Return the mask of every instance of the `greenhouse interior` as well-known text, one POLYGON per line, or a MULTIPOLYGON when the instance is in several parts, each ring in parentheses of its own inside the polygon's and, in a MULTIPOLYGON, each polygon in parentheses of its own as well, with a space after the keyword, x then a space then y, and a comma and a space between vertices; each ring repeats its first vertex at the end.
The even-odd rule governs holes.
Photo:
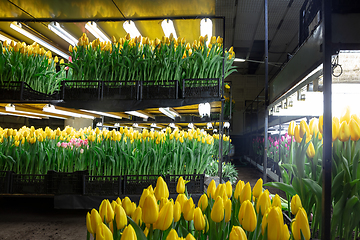
POLYGON ((360 2, 352 0, 197 0, 149 1, 91 0, 0 0, 0 239, 50 239, 173 240, 177 239, 220 240, 259 240, 360 239, 360 195, 360 105, 357 99, 360 93, 360 2))

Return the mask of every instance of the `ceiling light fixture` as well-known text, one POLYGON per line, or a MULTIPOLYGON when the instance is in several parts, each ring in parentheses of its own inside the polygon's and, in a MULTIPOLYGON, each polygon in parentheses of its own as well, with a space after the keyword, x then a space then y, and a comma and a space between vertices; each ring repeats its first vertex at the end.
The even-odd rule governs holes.
POLYGON ((176 117, 180 117, 180 116, 176 111, 171 109, 168 107, 164 108, 159 108, 159 111, 168 117, 174 120, 176 117))
POLYGON ((229 122, 225 122, 224 124, 224 128, 230 128, 230 123, 229 122))
POLYGON ((115 122, 114 127, 120 127, 120 123, 116 123, 115 122))
POLYGON ((24 115, 11 113, 4 112, 0 112, 0 115, 7 115, 19 117, 25 117, 35 119, 43 119, 40 117, 32 116, 28 115, 24 115))
POLYGON ((136 27, 134 22, 130 20, 123 22, 123 27, 126 32, 129 33, 131 38, 136 38, 134 37, 142 36, 139 31, 136 27))
POLYGON ((85 27, 88 31, 102 42, 111 42, 110 38, 104 33, 103 32, 98 26, 95 22, 87 22, 85 25, 85 27))
POLYGON ((202 117, 209 116, 210 118, 211 107, 212 106, 208 103, 200 103, 198 106, 199 115, 202 117))
POLYGON ((177 36, 176 31, 174 27, 173 21, 169 19, 164 19, 161 24, 163 30, 166 37, 170 37, 171 33, 172 33, 174 38, 177 39, 177 36))
POLYGON ((173 128, 177 128, 176 127, 174 123, 170 123, 169 126, 169 127, 173 128))
POLYGON ((134 127, 138 127, 138 124, 137 123, 133 123, 132 127, 133 126, 134 127))
POLYGON ((23 28, 22 24, 14 22, 10 24, 10 27, 21 34, 31 39, 41 45, 53 52, 61 56, 66 59, 69 59, 69 55, 68 55, 57 48, 48 43, 40 38, 31 33, 27 31, 23 28))
POLYGON ((74 117, 80 118, 95 119, 95 117, 90 115, 82 114, 80 114, 72 112, 56 109, 55 106, 51 105, 52 104, 48 104, 43 107, 43 111, 57 114, 62 115, 74 117))
POLYGON ((48 28, 52 31, 57 35, 66 41, 70 44, 76 47, 78 40, 65 30, 62 28, 58 22, 51 22, 48 26, 48 28))
POLYGON ((206 34, 208 37, 207 44, 209 43, 212 36, 213 25, 211 20, 208 18, 203 18, 200 22, 200 35, 204 37, 205 37, 206 34))
POLYGON ((235 58, 234 61, 237 62, 245 62, 246 60, 247 59, 235 58))
POLYGON ((13 42, 13 40, 9 38, 2 34, 0 34, 0 40, 3 41, 8 41, 9 44, 12 40, 13 42))
POLYGON ((189 123, 188 126, 188 128, 192 128, 190 129, 194 128, 194 127, 193 123, 189 123))
POLYGON ((148 119, 148 116, 139 112, 135 111, 127 111, 124 113, 128 114, 138 117, 145 118, 143 119, 148 119))
POLYGON ((56 116, 51 115, 47 114, 43 114, 37 113, 26 111, 19 111, 15 109, 15 105, 11 104, 7 104, 5 107, 5 110, 9 112, 24 114, 29 114, 41 117, 49 117, 61 119, 67 119, 67 118, 56 116))
POLYGON ((209 122, 207 124, 207 129, 209 129, 213 128, 212 124, 213 123, 209 122))
POLYGON ((118 119, 122 119, 122 117, 115 115, 104 112, 93 111, 91 110, 79 109, 82 111, 91 113, 104 116, 118 119))

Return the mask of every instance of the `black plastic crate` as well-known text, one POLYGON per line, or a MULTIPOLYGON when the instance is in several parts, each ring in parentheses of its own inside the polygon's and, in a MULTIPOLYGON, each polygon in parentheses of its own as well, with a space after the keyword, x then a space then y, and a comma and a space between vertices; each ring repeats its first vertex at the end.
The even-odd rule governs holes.
POLYGON ((64 172, 48 171, 47 176, 46 182, 47 186, 47 192, 51 194, 61 195, 64 194, 83 194, 84 180, 84 176, 89 174, 88 173, 87 169, 86 171, 66 172, 64 172))
POLYGON ((182 97, 185 98, 216 98, 221 96, 220 85, 220 79, 216 78, 211 78, 209 79, 185 79, 183 80, 182 93, 182 97))
POLYGON ((12 181, 12 176, 13 172, 11 171, 0 171, 0 193, 10 193, 12 181))
POLYGON ((84 175, 84 190, 83 195, 102 196, 118 196, 122 194, 122 185, 124 176, 90 176, 86 175, 85 177, 84 175))
POLYGON ((11 188, 10 192, 14 194, 45 194, 47 193, 46 186, 46 175, 42 174, 12 174, 12 181, 11 188))
POLYGON ((203 193, 204 191, 204 179, 205 175, 203 174, 192 174, 190 175, 167 175, 165 179, 166 182, 168 186, 169 192, 171 194, 177 194, 176 189, 179 177, 183 177, 184 180, 189 181, 185 186, 186 186, 188 193, 203 193))
POLYGON ((140 99, 177 99, 178 97, 178 81, 176 80, 167 80, 163 81, 141 81, 140 84, 140 99))
POLYGON ((143 189, 148 187, 150 184, 154 188, 156 187, 156 183, 159 176, 160 175, 125 175, 124 178, 123 190, 123 194, 142 194, 143 189))
POLYGON ((139 82, 137 81, 103 81, 102 84, 102 98, 105 99, 119 99, 123 100, 127 99, 131 99, 135 100, 138 99, 139 89, 139 82))
POLYGON ((92 100, 101 99, 101 91, 102 81, 79 81, 74 80, 70 81, 62 81, 61 94, 61 98, 65 100, 92 100))

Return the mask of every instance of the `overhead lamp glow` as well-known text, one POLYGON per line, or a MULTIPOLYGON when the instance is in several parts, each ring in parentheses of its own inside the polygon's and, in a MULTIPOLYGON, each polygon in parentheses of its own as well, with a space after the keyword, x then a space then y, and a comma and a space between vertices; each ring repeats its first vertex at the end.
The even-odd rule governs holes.
POLYGON ((78 42, 76 38, 74 37, 64 29, 62 28, 58 22, 51 22, 48 26, 48 28, 52 31, 57 35, 66 41, 70 44, 74 46, 76 46, 77 42, 78 42))
POLYGON ((133 126, 134 127, 138 127, 138 124, 137 123, 133 123, 132 127, 133 126))
POLYGON ((102 42, 111 42, 110 38, 104 33, 102 31, 97 25, 95 22, 87 22, 85 25, 85 27, 88 31, 102 42))
POLYGON ((245 62, 246 60, 247 59, 235 58, 234 61, 237 62, 245 62))
POLYGON ((12 40, 9 38, 1 34, 0 35, 0 40, 3 41, 8 41, 10 43, 12 40))
POLYGON ((164 108, 159 108, 159 111, 168 117, 174 120, 175 118, 181 116, 178 113, 172 110, 168 107, 164 108))
POLYGON ((67 118, 56 116, 55 116, 47 114, 43 114, 37 113, 26 111, 19 111, 15 109, 15 105, 11 104, 9 104, 5 106, 5 110, 9 112, 17 113, 22 114, 29 114, 41 117, 48 117, 61 119, 65 119, 67 118))
POLYGON ((211 107, 212 106, 208 103, 200 103, 198 106, 199 115, 202 117, 209 116, 210 118, 211 107))
POLYGON ((126 32, 129 33, 131 38, 138 37, 138 36, 142 36, 136 27, 134 22, 130 20, 123 22, 123 27, 126 32))
POLYGON ((212 21, 208 18, 203 18, 200 22, 200 35, 204 37, 205 37, 206 34, 208 37, 207 44, 209 43, 212 36, 212 30, 213 26, 212 21))
POLYGON ((48 104, 43 107, 43 111, 57 114, 62 115, 74 117, 80 118, 95 119, 95 117, 90 115, 82 114, 80 114, 72 112, 56 109, 55 106, 48 104))
POLYGON ((12 113, 2 112, 0 112, 0 115, 6 115, 19 117, 23 117, 35 119, 43 119, 40 117, 32 116, 28 115, 24 115, 12 113))
MULTIPOLYGON (((169 127, 174 128, 176 128, 175 124, 173 123, 171 123, 170 122, 169 127)), ((165 130, 166 130, 166 129, 165 128, 165 130)))
POLYGON ((230 128, 230 123, 229 122, 225 122, 224 124, 224 128, 230 128))
POLYGON ((174 27, 173 21, 169 19, 166 19, 162 21, 161 25, 163 30, 166 37, 170 37, 171 33, 172 33, 174 38, 177 39, 177 36, 176 31, 174 27))
POLYGON ((207 129, 209 129, 213 128, 212 124, 213 123, 209 122, 207 124, 207 129))
POLYGON ((29 32, 23 29, 22 25, 19 23, 14 22, 10 24, 10 27, 21 34, 31 39, 41 45, 53 52, 61 56, 66 59, 69 59, 69 55, 68 55, 57 48, 46 42, 40 38, 29 32))
POLYGON ((120 127, 120 123, 116 123, 115 122, 114 127, 120 127))
POLYGON ((109 117, 118 119, 122 119, 122 117, 115 115, 104 112, 94 111, 90 110, 80 109, 82 111, 95 114, 109 117))
POLYGON ((138 117, 145 118, 143 119, 148 119, 148 116, 144 114, 137 111, 127 111, 124 113, 128 114, 138 117))
POLYGON ((189 126, 187 127, 192 129, 194 127, 193 123, 189 123, 188 125, 189 126))

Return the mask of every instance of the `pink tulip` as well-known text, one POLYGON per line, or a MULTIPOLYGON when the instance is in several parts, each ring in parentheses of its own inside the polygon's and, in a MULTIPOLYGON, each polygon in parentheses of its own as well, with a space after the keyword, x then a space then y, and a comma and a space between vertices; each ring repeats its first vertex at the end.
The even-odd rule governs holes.
POLYGON ((61 146, 61 142, 58 142, 57 145, 57 147, 60 147, 61 146))
POLYGON ((64 142, 62 142, 61 145, 61 147, 66 148, 68 145, 68 143, 64 142))
POLYGON ((80 149, 80 150, 81 155, 84 151, 84 149, 80 149))

